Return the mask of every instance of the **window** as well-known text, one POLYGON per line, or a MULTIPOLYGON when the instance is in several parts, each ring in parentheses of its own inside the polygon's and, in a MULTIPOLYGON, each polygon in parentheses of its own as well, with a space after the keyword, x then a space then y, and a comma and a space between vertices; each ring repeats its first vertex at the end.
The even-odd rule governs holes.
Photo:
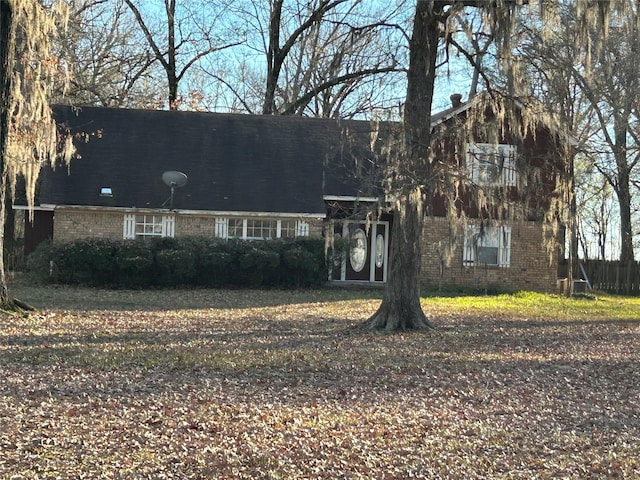
POLYGON ((266 239, 277 238, 277 221, 273 220, 247 219, 246 224, 247 228, 245 238, 250 239, 266 239))
POLYGON ((510 249, 511 227, 503 226, 492 227, 474 226, 468 226, 465 232, 463 258, 463 265, 468 267, 480 265, 503 267, 508 267, 510 263, 510 249))
POLYGON ((360 227, 351 233, 351 246, 349 256, 351 267, 355 272, 361 272, 365 266, 368 256, 367 235, 360 227))
POLYGON ((227 234, 224 238, 242 238, 245 236, 244 231, 244 221, 241 219, 228 219, 228 225, 227 234))
POLYGON ((253 240, 258 239, 285 238, 290 238, 309 235, 309 222, 290 220, 283 220, 243 218, 215 218, 215 236, 219 238, 236 238, 253 240))
POLYGON ((297 235, 296 230, 296 222, 292 220, 280 220, 280 233, 277 238, 292 238, 296 236, 307 236, 305 235, 297 235))
POLYGON ((165 215, 128 214, 124 216, 123 238, 128 239, 158 237, 174 237, 175 221, 174 217, 165 215))
POLYGON ((135 220, 135 233, 136 237, 143 237, 162 236, 163 226, 162 216, 150 215, 136 215, 135 220))
POLYGON ((468 144, 467 155, 467 164, 468 174, 473 183, 477 185, 492 186, 516 186, 516 150, 515 146, 503 144, 492 144, 480 143, 478 144, 468 144))

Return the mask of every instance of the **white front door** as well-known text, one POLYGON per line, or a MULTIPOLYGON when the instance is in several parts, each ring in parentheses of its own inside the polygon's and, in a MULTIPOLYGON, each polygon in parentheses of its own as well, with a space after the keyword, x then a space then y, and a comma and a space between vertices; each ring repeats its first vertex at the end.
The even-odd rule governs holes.
POLYGON ((357 281, 382 283, 386 282, 387 268, 389 249, 389 222, 383 221, 371 221, 373 222, 345 220, 334 222, 333 231, 336 238, 341 237, 349 240, 349 252, 343 257, 340 267, 335 267, 330 278, 335 281, 357 281))

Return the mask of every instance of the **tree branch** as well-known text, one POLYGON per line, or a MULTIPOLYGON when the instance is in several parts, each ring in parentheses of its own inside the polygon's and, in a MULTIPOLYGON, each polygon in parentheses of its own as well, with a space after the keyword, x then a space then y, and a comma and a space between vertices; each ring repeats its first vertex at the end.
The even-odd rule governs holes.
POLYGON ((245 101, 243 96, 233 87, 233 85, 219 76, 209 72, 205 72, 210 76, 224 85, 229 89, 238 101, 242 104, 246 111, 250 114, 254 113, 250 105, 245 101))
POLYGON ((383 68, 377 68, 367 69, 339 76, 329 80, 319 85, 306 93, 285 108, 280 114, 285 115, 289 115, 293 113, 301 107, 307 104, 316 96, 323 91, 350 80, 370 75, 393 72, 404 71, 396 67, 385 67, 383 68))
POLYGON ((458 52, 464 56, 474 69, 474 72, 481 76, 487 86, 491 83, 488 77, 481 67, 481 64, 477 63, 473 55, 465 49, 451 36, 447 40, 447 42, 454 46, 458 52))
POLYGON ((181 80, 184 75, 189 68, 200 59, 207 55, 233 47, 241 44, 244 42, 235 42, 219 47, 213 47, 206 50, 197 54, 190 60, 185 65, 177 76, 176 79, 181 80))
POLYGON ((142 30, 149 45, 152 49, 158 61, 160 61, 165 69, 167 69, 170 67, 164 56, 155 42, 151 33, 143 19, 141 14, 137 7, 133 4, 131 0, 124 0, 131 10, 135 17, 137 22, 142 30))

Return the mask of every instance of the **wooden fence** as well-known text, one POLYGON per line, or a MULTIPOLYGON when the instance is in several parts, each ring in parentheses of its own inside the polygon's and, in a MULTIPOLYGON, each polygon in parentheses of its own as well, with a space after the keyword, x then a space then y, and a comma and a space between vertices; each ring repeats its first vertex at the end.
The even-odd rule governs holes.
MULTIPOLYGON (((579 266, 575 266, 574 271, 573 278, 587 280, 593 290, 617 294, 640 296, 640 262, 628 262, 593 260, 584 261, 582 259, 579 266)), ((559 278, 567 278, 567 264, 563 263, 559 265, 558 274, 559 278)))

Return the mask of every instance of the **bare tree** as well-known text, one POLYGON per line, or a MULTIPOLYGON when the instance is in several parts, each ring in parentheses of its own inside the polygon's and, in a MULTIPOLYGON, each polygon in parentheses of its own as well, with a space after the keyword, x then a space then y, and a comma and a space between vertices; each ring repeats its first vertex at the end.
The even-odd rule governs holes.
POLYGON ((399 98, 393 96, 394 89, 397 96, 401 90, 394 88, 400 83, 404 84, 405 73, 403 53, 404 31, 399 25, 391 22, 391 17, 398 15, 396 11, 384 12, 363 11, 362 2, 352 2, 343 9, 336 8, 326 13, 322 21, 310 26, 293 46, 281 72, 281 86, 278 90, 280 98, 279 114, 303 114, 322 117, 352 117, 396 106, 399 98), (376 21, 374 17, 380 18, 382 14, 382 21, 376 21))
POLYGON ((134 106, 138 107, 153 105, 157 100, 157 92, 162 84, 153 68, 156 58, 138 28, 135 19, 122 0, 69 0, 70 14, 69 27, 65 35, 59 38, 57 48, 61 61, 70 66, 70 87, 57 95, 56 101, 69 101, 75 104, 109 106, 134 106))
POLYGON ((248 0, 234 4, 237 19, 247 25, 247 43, 242 61, 244 82, 239 89, 237 83, 229 84, 229 90, 250 113, 260 112, 264 114, 291 114, 330 117, 351 117, 375 110, 380 111, 397 106, 403 86, 406 61, 405 40, 402 22, 406 11, 396 7, 375 5, 361 0, 269 0, 248 0), (258 95, 261 99, 259 110, 254 109, 258 95), (245 67, 257 65, 259 69, 245 67), (247 90, 247 83, 253 87, 247 90))
MULTIPOLYGON (((0 5, 0 225, 4 226, 6 219, 6 197, 13 194, 17 178, 24 177, 28 205, 33 208, 37 178, 43 163, 54 161, 59 150, 57 128, 52 116, 49 104, 61 68, 52 52, 52 39, 65 25, 67 12, 66 7, 62 2, 53 5, 50 9, 46 9, 36 0, 2 0, 0 5)), ((8 295, 3 255, 0 255, 0 306, 4 309, 12 309, 26 306, 8 295)), ((72 142, 70 138, 65 144, 63 155, 66 160, 71 160, 72 142)), ((4 235, 0 233, 0 252, 4 252, 4 235)))
POLYGON ((640 161, 640 135, 638 106, 640 102, 640 65, 637 60, 636 53, 640 47, 640 32, 637 26, 640 16, 635 2, 628 2, 635 5, 624 12, 624 23, 620 26, 611 27, 611 34, 593 68, 593 73, 587 76, 576 72, 576 76, 595 110, 600 126, 601 144, 610 155, 600 155, 594 165, 612 187, 618 200, 620 217, 620 262, 634 261, 632 221, 632 198, 631 181, 640 161), (612 157, 614 162, 605 161, 612 157))
MULTIPOLYGON (((522 42, 514 47, 518 59, 524 66, 528 88, 531 94, 555 114, 559 122, 570 136, 572 147, 566 151, 564 196, 567 207, 564 211, 563 220, 569 234, 568 251, 568 274, 570 283, 574 274, 578 274, 579 246, 584 246, 582 231, 583 224, 579 209, 585 196, 585 191, 590 189, 590 177, 584 174, 584 165, 592 162, 592 151, 588 146, 598 131, 594 110, 585 94, 574 78, 573 69, 583 69, 584 61, 584 50, 577 40, 579 34, 577 27, 575 5, 569 4, 561 5, 557 22, 553 28, 553 35, 547 34, 550 27, 541 17, 524 18, 520 25, 522 42)), ((571 294, 571 290, 567 289, 567 294, 571 294)))
POLYGON ((583 258, 587 260, 593 256, 601 260, 609 258, 613 252, 607 252, 610 245, 610 234, 612 226, 614 200, 612 187, 602 176, 593 174, 593 172, 585 172, 586 178, 581 188, 577 193, 577 202, 579 206, 577 221, 580 226, 578 233, 583 258))
MULTIPOLYGON (((520 2, 501 0, 489 2, 477 0, 416 0, 413 29, 409 45, 410 57, 407 92, 403 125, 402 147, 393 166, 393 176, 390 180, 390 191, 396 200, 392 236, 391 259, 385 292, 379 309, 369 320, 369 328, 392 330, 426 328, 432 326, 421 309, 419 285, 420 271, 421 241, 424 223, 424 202, 436 188, 439 176, 432 158, 432 136, 430 120, 437 61, 443 45, 438 40, 448 29, 448 21, 463 8, 482 8, 495 35, 500 58, 504 59, 506 72, 511 80, 508 85, 515 89, 522 78, 522 72, 512 58, 510 47, 514 9, 520 2)), ((606 12, 606 5, 585 1, 579 2, 581 8, 578 18, 586 24, 601 20, 606 12)), ((535 123, 536 119, 529 117, 528 121, 535 123)), ((517 122, 517 118, 512 118, 508 122, 517 122)))
MULTIPOLYGON (((589 144, 592 163, 595 169, 613 189, 618 204, 620 249, 618 257, 621 262, 634 261, 633 209, 634 197, 633 183, 638 173, 640 158, 640 112, 638 108, 640 101, 640 68, 635 53, 640 46, 639 28, 640 12, 637 2, 626 0, 618 0, 611 11, 611 17, 607 26, 608 34, 597 51, 585 57, 585 68, 572 67, 571 74, 593 111, 597 132, 589 144)), ((596 38, 601 32, 594 28, 590 33, 596 38)))
POLYGON ((179 89, 180 83, 191 68, 205 57, 240 44, 242 40, 237 35, 222 27, 222 17, 227 7, 225 2, 213 3, 198 1, 163 0, 164 19, 160 21, 156 3, 152 4, 148 1, 123 0, 134 14, 137 23, 153 53, 155 59, 161 66, 166 77, 167 98, 169 109, 177 109, 181 101, 179 89), (208 8, 213 6, 217 9, 208 8))
MULTIPOLYGON (((613 188, 619 205, 620 245, 619 259, 623 262, 634 261, 632 218, 633 191, 632 182, 640 161, 640 113, 637 108, 640 103, 640 65, 637 61, 636 53, 640 47, 640 13, 637 3, 629 0, 620 0, 611 11, 611 18, 608 27, 609 34, 598 50, 589 55, 585 54, 583 65, 569 64, 571 76, 593 110, 598 129, 597 135, 592 138, 590 144, 594 167, 613 188)), ((590 32, 592 38, 600 36, 601 32, 595 29, 590 32)))

